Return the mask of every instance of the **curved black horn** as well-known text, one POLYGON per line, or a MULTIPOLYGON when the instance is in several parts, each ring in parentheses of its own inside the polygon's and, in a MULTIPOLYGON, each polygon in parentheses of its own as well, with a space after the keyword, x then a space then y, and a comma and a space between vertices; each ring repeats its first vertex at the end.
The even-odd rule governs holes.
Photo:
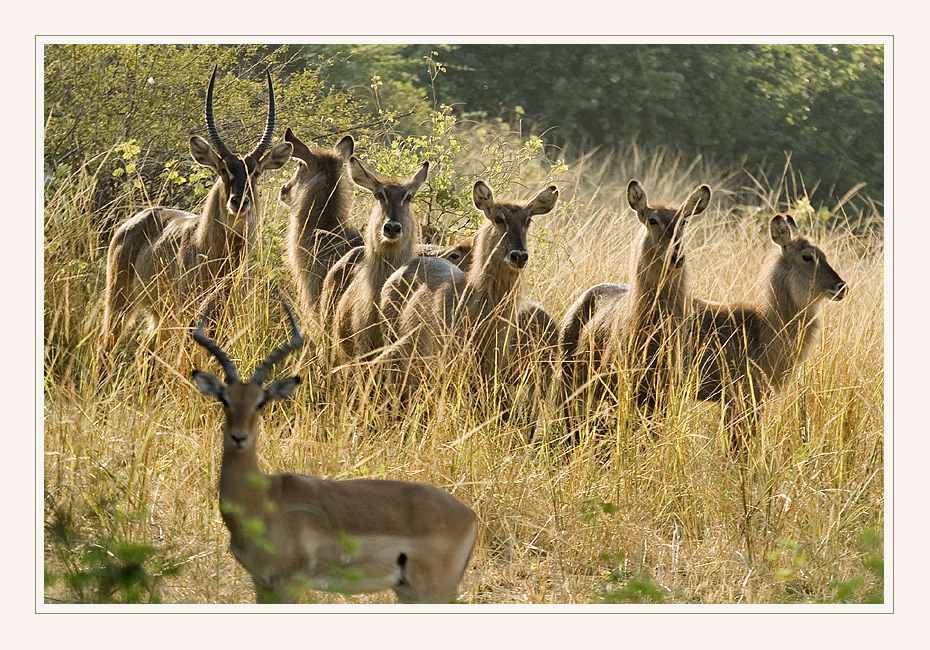
POLYGON ((264 382, 273 366, 280 361, 288 354, 302 345, 304 340, 300 333, 298 324, 292 312, 286 302, 282 300, 282 305, 289 319, 292 332, 292 337, 289 342, 277 348, 271 352, 253 374, 251 381, 260 384, 264 382))
POLYGON ((205 325, 213 306, 212 302, 201 317, 196 328, 193 333, 193 338, 217 359, 223 369, 226 376, 226 383, 229 384, 239 379, 237 371, 234 365, 227 354, 222 350, 216 342, 205 335, 204 330, 205 325))
POLYGON ((272 79, 270 71, 266 71, 268 84, 269 96, 269 108, 266 123, 265 131, 261 139, 252 152, 247 156, 256 160, 260 158, 270 146, 275 122, 275 103, 272 79))
POLYGON ((232 153, 222 140, 217 131, 214 118, 213 105, 213 90, 218 67, 215 65, 209 84, 206 101, 206 122, 209 140, 216 152, 223 158, 234 155, 232 153))

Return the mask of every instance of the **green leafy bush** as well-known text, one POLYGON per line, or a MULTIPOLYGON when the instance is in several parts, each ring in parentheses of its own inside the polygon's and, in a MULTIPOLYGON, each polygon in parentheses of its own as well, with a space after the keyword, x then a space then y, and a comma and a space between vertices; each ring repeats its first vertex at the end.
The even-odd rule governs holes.
POLYGON ((165 551, 145 542, 126 540, 124 526, 145 519, 145 512, 126 513, 117 508, 114 501, 106 500, 92 504, 85 504, 85 509, 96 515, 91 517, 100 527, 91 534, 79 529, 75 503, 58 503, 46 492, 46 551, 44 571, 46 590, 62 580, 67 603, 162 603, 162 588, 165 580, 180 573, 182 564, 165 559, 165 551))

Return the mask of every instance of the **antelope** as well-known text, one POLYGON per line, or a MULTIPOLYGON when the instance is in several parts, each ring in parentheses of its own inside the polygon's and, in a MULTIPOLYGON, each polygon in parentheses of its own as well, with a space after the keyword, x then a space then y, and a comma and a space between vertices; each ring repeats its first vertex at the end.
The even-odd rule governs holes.
MULTIPOLYGON (((635 403, 649 410, 661 408, 663 396, 667 393, 674 369, 681 368, 682 326, 689 304, 688 283, 682 244, 682 234, 688 219, 703 212, 709 204, 712 189, 702 184, 678 207, 663 205, 650 206, 645 191, 637 180, 631 180, 627 188, 627 199, 643 226, 633 260, 632 285, 604 283, 590 287, 567 310, 559 336, 559 354, 563 379, 563 395, 568 403, 574 395, 585 395, 595 375, 603 375, 611 388, 613 374, 619 369, 628 371, 635 403)), ((603 388, 595 386, 595 395, 603 388)))
MULTIPOLYGON (((512 328, 508 347, 515 352, 514 362, 510 364, 510 383, 517 383, 519 379, 518 368, 523 369, 534 366, 539 370, 539 376, 528 385, 527 400, 531 414, 528 419, 535 419, 534 406, 540 386, 548 386, 555 375, 559 328, 557 322, 543 306, 533 302, 520 300, 518 306, 515 327, 512 328)), ((474 246, 474 236, 463 239, 439 251, 438 256, 447 260, 460 269, 466 271, 470 268, 474 246)))
POLYGON ((465 271, 471 265, 472 253, 474 246, 474 237, 468 237, 451 246, 447 247, 439 252, 439 256, 449 261, 465 271))
POLYGON ((532 217, 550 212, 559 200, 556 186, 549 186, 527 201, 496 201, 488 184, 479 180, 473 187, 473 203, 487 217, 475 236, 471 263, 465 273, 443 258, 417 258, 394 273, 387 281, 381 295, 381 307, 386 335, 391 337, 388 358, 389 382, 402 385, 401 395, 406 399, 414 391, 423 372, 416 365, 442 352, 442 338, 450 338, 455 344, 473 351, 480 375, 486 379, 494 378, 499 370, 510 370, 518 360, 509 343, 517 319, 518 305, 517 290, 520 273, 527 263, 526 236, 532 217))
POLYGON ((371 192, 376 200, 363 233, 364 245, 347 252, 327 274, 324 283, 321 307, 327 329, 335 334, 337 363, 362 358, 383 346, 378 307, 379 296, 384 283, 395 270, 417 256, 420 232, 418 223, 411 209, 411 203, 416 193, 428 178, 429 162, 424 162, 416 174, 406 181, 395 179, 381 179, 366 169, 354 155, 349 161, 350 171, 354 182, 371 192))
POLYGON ((217 71, 215 67, 206 93, 206 124, 209 143, 197 135, 191 136, 189 144, 191 155, 196 162, 215 171, 218 177, 207 196, 200 215, 162 207, 151 207, 135 215, 117 229, 108 247, 104 315, 100 350, 105 352, 112 348, 135 313, 141 311, 148 320, 148 338, 158 340, 160 320, 176 320, 179 326, 188 322, 181 316, 194 304, 228 292, 230 275, 244 264, 253 241, 260 208, 256 183, 263 172, 280 168, 291 158, 291 143, 282 143, 270 148, 275 119, 275 106, 271 76, 268 72, 269 106, 264 133, 255 148, 244 157, 237 156, 226 146, 216 129, 213 110, 213 92, 217 71))
POLYGON ((848 287, 828 262, 824 253, 801 234, 791 215, 776 214, 770 222, 770 238, 780 249, 770 257, 760 276, 761 300, 756 304, 722 304, 694 298, 687 352, 689 369, 697 381, 697 399, 708 401, 721 401, 725 408, 725 418, 730 434, 730 451, 736 452, 742 449, 747 427, 751 433, 760 406, 767 397, 781 390, 795 369, 810 353, 821 327, 819 315, 823 300, 839 301, 845 297, 848 287))
POLYGON ((302 474, 267 474, 259 467, 257 443, 263 405, 288 398, 300 382, 298 376, 279 378, 266 387, 264 383, 273 366, 304 343, 294 317, 285 304, 292 332, 291 341, 273 350, 246 381, 240 380, 235 365, 215 341, 204 335, 205 313, 194 332, 194 339, 217 359, 225 374, 225 382, 210 373, 194 370, 191 377, 200 392, 221 402, 224 411, 223 448, 219 482, 220 512, 230 534, 230 552, 252 577, 258 603, 296 603, 306 589, 352 594, 392 589, 402 603, 447 603, 452 601, 469 562, 477 534, 477 518, 474 512, 447 492, 430 485, 405 481, 368 479, 332 481, 302 474))
POLYGON ((346 222, 352 203, 351 182, 344 176, 344 168, 354 151, 354 141, 351 136, 345 136, 331 149, 306 146, 288 126, 285 132, 285 140, 293 145, 292 159, 298 163, 293 177, 280 188, 279 199, 291 210, 287 238, 289 263, 299 291, 302 311, 320 324, 319 302, 325 277, 330 268, 354 247, 364 245, 361 235, 346 222))

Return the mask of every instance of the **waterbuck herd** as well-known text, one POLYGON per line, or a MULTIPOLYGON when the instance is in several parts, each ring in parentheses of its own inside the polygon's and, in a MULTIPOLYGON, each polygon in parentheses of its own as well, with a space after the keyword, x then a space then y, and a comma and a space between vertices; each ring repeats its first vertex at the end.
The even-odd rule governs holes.
POLYGON ((766 292, 759 304, 719 304, 691 295, 683 233, 710 205, 712 189, 702 184, 679 205, 652 204, 639 181, 629 181, 626 197, 640 224, 630 285, 603 282, 586 289, 561 318, 520 296, 520 276, 528 261, 527 236, 533 217, 555 211, 560 191, 551 185, 522 200, 500 198, 484 180, 473 184, 473 204, 485 217, 475 235, 445 249, 423 244, 412 202, 429 177, 426 161, 406 179, 382 178, 357 159, 351 135, 328 149, 307 145, 288 127, 282 144, 271 145, 276 113, 270 73, 266 128, 254 150, 244 157, 231 152, 217 132, 213 112, 215 69, 205 97, 208 141, 194 135, 189 141, 192 158, 218 175, 200 215, 159 207, 147 208, 121 225, 112 237, 107 258, 105 314, 97 358, 107 358, 137 312, 147 317, 147 339, 155 346, 162 330, 197 322, 193 338, 221 364, 226 380, 195 370, 191 375, 198 390, 221 403, 226 417, 219 489, 221 514, 231 534, 231 552, 252 576, 258 602, 296 602, 307 588, 355 594, 392 588, 402 602, 450 602, 470 559, 477 532, 477 515, 442 489, 418 483, 381 480, 328 481, 305 475, 262 473, 256 448, 263 404, 291 396, 300 378, 286 377, 264 385, 273 365, 304 343, 295 316, 285 304, 292 340, 273 351, 246 382, 241 380, 227 353, 205 333, 211 307, 227 308, 232 284, 255 241, 261 210, 256 184, 261 174, 294 161, 294 174, 280 189, 279 200, 288 207, 287 258, 299 296, 299 314, 318 331, 338 366, 375 373, 402 411, 451 358, 468 358, 475 382, 493 391, 521 383, 526 392, 517 423, 532 437, 540 400, 556 395, 571 441, 601 402, 622 399, 646 419, 663 412, 677 394, 720 403, 729 437, 727 444, 735 463, 743 459, 763 401, 784 385, 815 343, 823 300, 842 300, 848 288, 820 250, 803 236, 791 215, 777 214, 770 221, 770 240, 779 247, 761 273, 766 292), (361 232, 349 223, 354 183, 374 196, 373 207, 361 232))

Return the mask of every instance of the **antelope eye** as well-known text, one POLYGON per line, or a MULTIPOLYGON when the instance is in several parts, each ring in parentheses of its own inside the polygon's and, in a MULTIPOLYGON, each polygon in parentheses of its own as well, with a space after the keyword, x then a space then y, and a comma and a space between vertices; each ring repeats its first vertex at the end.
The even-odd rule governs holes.
POLYGON ((814 257, 810 252, 806 252, 802 254, 802 258, 804 261, 809 263, 814 261, 814 257))
POLYGON ((449 259, 455 260, 459 259, 460 255, 461 254, 457 252, 453 252, 449 254, 449 259))
POLYGON ((649 217, 648 220, 648 224, 651 226, 658 226, 659 222, 657 218, 655 217, 649 217))

